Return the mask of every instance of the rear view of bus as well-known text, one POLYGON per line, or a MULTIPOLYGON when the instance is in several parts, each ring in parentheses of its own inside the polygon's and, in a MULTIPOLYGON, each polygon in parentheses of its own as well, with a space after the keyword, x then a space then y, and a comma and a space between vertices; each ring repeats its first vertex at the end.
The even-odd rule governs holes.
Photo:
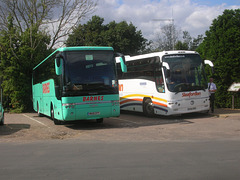
POLYGON ((144 112, 147 116, 151 116, 154 114, 167 115, 181 114, 195 112, 207 112, 209 109, 209 93, 207 85, 207 81, 204 69, 204 64, 208 64, 213 67, 213 64, 208 60, 203 61, 198 53, 191 51, 164 51, 160 52, 147 54, 136 56, 126 57, 126 61, 128 72, 124 74, 118 71, 119 76, 120 98, 121 109, 126 110, 144 112))
POLYGON ((116 75, 116 65, 113 48, 109 47, 66 47, 64 48, 59 48, 37 66, 33 69, 33 108, 39 115, 43 114, 52 118, 55 124, 61 124, 65 121, 96 119, 98 123, 103 121, 103 118, 119 116, 120 112, 119 101, 118 83, 116 75))

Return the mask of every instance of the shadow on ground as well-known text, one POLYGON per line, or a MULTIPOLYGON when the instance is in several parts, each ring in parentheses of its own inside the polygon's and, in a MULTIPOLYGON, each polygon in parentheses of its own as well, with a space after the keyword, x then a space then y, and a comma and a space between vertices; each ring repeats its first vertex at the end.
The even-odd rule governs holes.
POLYGON ((21 130, 26 129, 30 129, 30 124, 5 124, 4 126, 0 126, 0 136, 10 135, 15 133, 21 130))

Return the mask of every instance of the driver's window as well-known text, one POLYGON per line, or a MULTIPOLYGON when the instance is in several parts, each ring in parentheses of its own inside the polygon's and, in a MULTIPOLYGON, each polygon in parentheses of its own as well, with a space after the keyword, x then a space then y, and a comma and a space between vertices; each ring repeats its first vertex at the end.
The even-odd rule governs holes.
POLYGON ((165 88, 164 83, 163 76, 161 71, 157 71, 155 75, 155 79, 157 91, 161 93, 164 93, 165 92, 165 88))

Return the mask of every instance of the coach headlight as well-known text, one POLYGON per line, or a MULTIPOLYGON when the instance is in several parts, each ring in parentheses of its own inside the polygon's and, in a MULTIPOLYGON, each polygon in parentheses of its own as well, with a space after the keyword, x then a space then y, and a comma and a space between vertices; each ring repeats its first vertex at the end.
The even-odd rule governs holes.
POLYGON ((169 107, 170 106, 177 105, 179 103, 177 102, 168 102, 169 107))

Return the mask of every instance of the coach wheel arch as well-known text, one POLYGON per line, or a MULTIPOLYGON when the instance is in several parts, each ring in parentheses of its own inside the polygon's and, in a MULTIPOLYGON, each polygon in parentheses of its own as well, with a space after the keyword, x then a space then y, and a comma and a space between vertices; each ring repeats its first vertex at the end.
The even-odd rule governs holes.
POLYGON ((146 116, 151 117, 154 115, 154 108, 151 98, 145 97, 143 100, 143 111, 146 116))

